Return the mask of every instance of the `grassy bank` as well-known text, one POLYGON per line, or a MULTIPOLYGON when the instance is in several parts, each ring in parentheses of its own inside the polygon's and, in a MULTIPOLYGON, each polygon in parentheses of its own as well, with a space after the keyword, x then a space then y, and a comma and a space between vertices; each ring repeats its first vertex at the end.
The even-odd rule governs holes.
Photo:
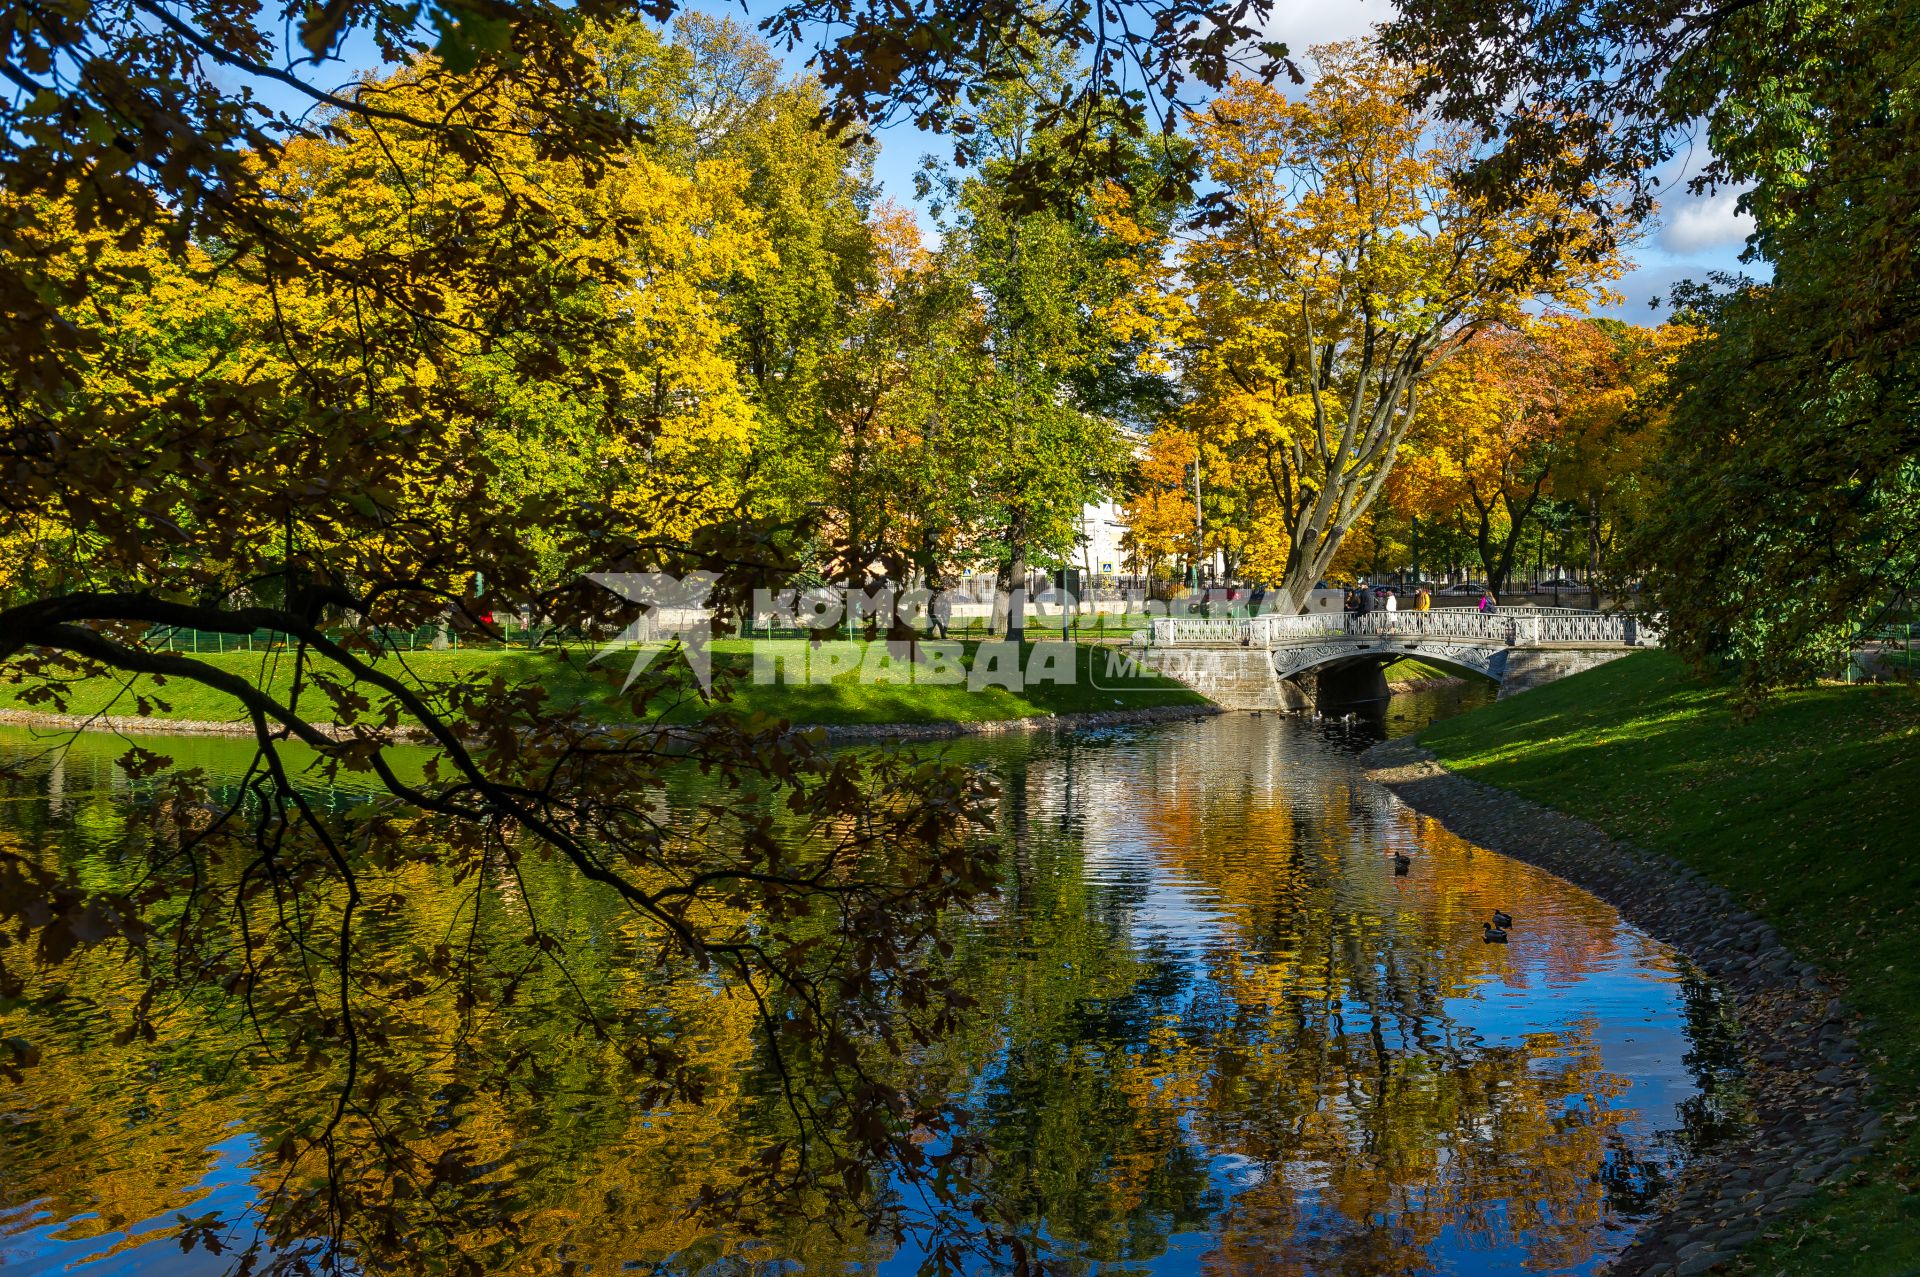
MULTIPOLYGON (((1108 649, 1090 645, 1023 645, 1016 678, 1010 661, 980 663, 980 644, 966 642, 957 682, 931 681, 927 669, 885 662, 883 645, 833 644, 817 650, 800 641, 776 641, 759 646, 760 679, 756 679, 754 646, 741 640, 713 643, 715 679, 731 688, 730 708, 806 724, 981 722, 1056 714, 1204 704, 1206 699, 1183 685, 1151 674, 1132 674, 1110 665, 1108 649)), ((583 704, 609 721, 625 716, 617 694, 630 662, 622 653, 593 664, 591 650, 484 649, 405 652, 384 657, 381 666, 425 689, 475 675, 541 687, 555 703, 583 704)), ((154 702, 154 720, 224 722, 244 719, 237 700, 197 683, 171 680, 163 687, 144 677, 126 681, 91 679, 67 687, 65 708, 22 700, 27 685, 7 680, 0 665, 0 710, 136 716, 140 697, 154 702)), ((292 661, 285 652, 226 652, 196 658, 285 698, 293 683, 292 661)), ((678 720, 714 711, 690 692, 665 713, 678 720)))
POLYGON ((1385 676, 1390 686, 1402 686, 1449 681, 1476 679, 1482 677, 1460 668, 1409 658, 1403 658, 1386 667, 1385 676))
POLYGON ((1868 1024, 1864 1044, 1889 1108, 1889 1140, 1875 1160, 1748 1250, 1750 1270, 1765 1274, 1909 1274, 1920 1266, 1920 964, 1920 834, 1920 693, 1909 687, 1826 686, 1783 693, 1743 720, 1729 691, 1703 685, 1665 653, 1629 657, 1428 728, 1420 739, 1457 772, 1588 819, 1613 833, 1687 862, 1744 899, 1804 955, 1841 981, 1868 1024))

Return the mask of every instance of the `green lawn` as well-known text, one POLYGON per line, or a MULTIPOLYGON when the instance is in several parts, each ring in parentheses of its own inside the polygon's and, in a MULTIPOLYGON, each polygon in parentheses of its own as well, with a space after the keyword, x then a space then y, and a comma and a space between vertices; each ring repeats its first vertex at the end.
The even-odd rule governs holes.
POLYGON ((1728 690, 1704 685, 1664 652, 1631 656, 1428 728, 1420 739, 1455 771, 1591 820, 1613 833, 1686 861, 1743 898, 1805 956, 1845 982, 1848 996, 1869 1022, 1864 1043, 1890 1109, 1889 1141, 1875 1160, 1748 1251, 1754 1271, 1765 1274, 1908 1274, 1920 1271, 1920 1025, 1920 744, 1920 693, 1907 686, 1823 686, 1782 693, 1744 720, 1728 690))
POLYGON ((1481 677, 1466 669, 1410 658, 1402 658, 1387 667, 1385 673, 1389 685, 1399 685, 1445 679, 1472 679, 1481 677))
MULTIPOLYGON (((754 646, 741 639, 713 643, 716 680, 731 689, 731 708, 807 724, 974 722, 1077 712, 1204 704, 1205 697, 1169 679, 1109 670, 1110 650, 1092 645, 1039 648, 1039 665, 1049 665, 1056 681, 1010 689, 999 685, 969 686, 980 647, 966 642, 959 683, 929 682, 923 668, 884 665, 878 645, 848 643, 813 649, 801 641, 774 641, 759 647, 761 674, 778 674, 779 682, 756 681, 754 646)), ((477 673, 543 686, 552 700, 586 704, 611 721, 624 713, 616 693, 631 660, 619 652, 596 664, 587 649, 564 650, 480 649, 405 652, 385 657, 381 665, 425 687, 477 673)), ((237 701, 194 682, 169 681, 163 688, 145 677, 124 685, 101 678, 69 687, 64 713, 135 715, 139 696, 155 701, 154 719, 237 722, 243 716, 237 701)), ((204 663, 246 678, 284 697, 292 686, 292 661, 285 652, 201 654, 204 663)), ((26 684, 7 681, 0 665, 0 709, 59 711, 51 704, 30 705, 21 700, 26 684)), ((711 711, 690 692, 674 705, 656 707, 677 720, 711 711)), ((1035 665, 1036 644, 1023 645, 1017 665, 1021 674, 1046 672, 1035 665)))

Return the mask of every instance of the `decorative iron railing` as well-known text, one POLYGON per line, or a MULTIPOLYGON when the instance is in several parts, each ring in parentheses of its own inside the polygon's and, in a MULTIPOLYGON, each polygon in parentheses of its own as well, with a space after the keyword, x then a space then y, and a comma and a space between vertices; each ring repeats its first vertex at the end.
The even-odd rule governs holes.
POLYGON ((1286 615, 1274 614, 1234 619, 1187 617, 1154 618, 1150 625, 1150 642, 1157 646, 1228 643, 1256 647, 1273 647, 1287 642, 1335 637, 1433 637, 1526 646, 1549 644, 1657 646, 1660 632, 1635 615, 1566 609, 1508 609, 1444 608, 1422 612, 1415 610, 1286 615))

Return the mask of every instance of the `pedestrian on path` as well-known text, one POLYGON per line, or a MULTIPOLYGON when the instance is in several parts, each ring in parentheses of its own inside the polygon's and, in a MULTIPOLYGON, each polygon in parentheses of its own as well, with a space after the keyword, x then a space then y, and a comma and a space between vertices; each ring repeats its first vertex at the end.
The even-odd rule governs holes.
POLYGON ((1494 609, 1495 604, 1491 594, 1483 590, 1478 606, 1478 610, 1482 613, 1491 613, 1494 609))
POLYGON ((1394 591, 1389 590, 1385 598, 1385 610, 1389 613, 1397 613, 1398 609, 1397 595, 1394 591))
POLYGON ((1429 611, 1431 606, 1431 596, 1428 590, 1423 586, 1416 593, 1416 610, 1423 613, 1429 611))

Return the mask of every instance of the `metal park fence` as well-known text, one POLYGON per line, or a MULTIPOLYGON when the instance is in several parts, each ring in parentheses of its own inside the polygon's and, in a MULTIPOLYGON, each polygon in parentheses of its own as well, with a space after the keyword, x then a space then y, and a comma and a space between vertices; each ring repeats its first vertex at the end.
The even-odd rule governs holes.
POLYGON ((1862 630, 1847 643, 1841 664, 1841 676, 1844 681, 1874 681, 1890 675, 1896 677, 1920 677, 1920 623, 1909 620, 1882 623, 1862 630))
MULTIPOLYGON (((499 637, 435 624, 408 628, 376 627, 366 634, 383 651, 456 650, 467 648, 536 647, 581 636, 549 626, 523 625, 508 619, 498 622, 499 637)), ((148 632, 148 644, 166 651, 197 654, 215 654, 231 652, 269 652, 293 646, 284 634, 269 630, 235 633, 184 628, 162 627, 148 632)))

